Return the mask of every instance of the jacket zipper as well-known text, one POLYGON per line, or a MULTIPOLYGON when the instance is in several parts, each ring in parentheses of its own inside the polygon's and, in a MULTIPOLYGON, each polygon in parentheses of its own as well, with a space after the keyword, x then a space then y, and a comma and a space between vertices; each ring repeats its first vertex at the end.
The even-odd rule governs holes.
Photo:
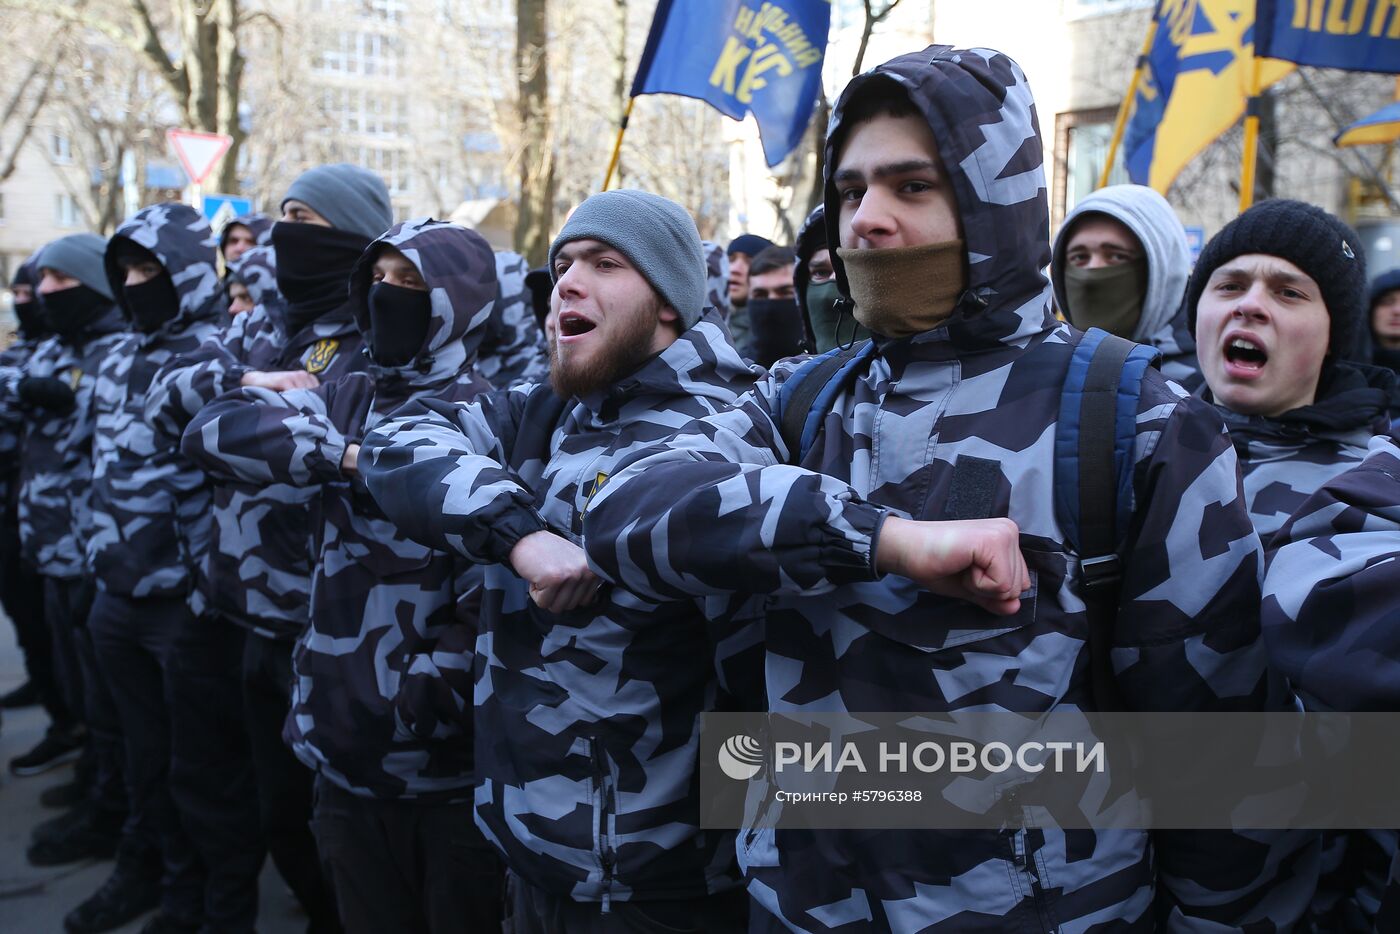
POLYGON ((598 804, 594 807, 597 818, 597 837, 602 874, 603 890, 601 910, 604 914, 610 913, 611 890, 615 864, 615 853, 611 844, 613 812, 615 808, 612 778, 601 739, 596 735, 591 738, 591 751, 593 760, 595 791, 598 804))

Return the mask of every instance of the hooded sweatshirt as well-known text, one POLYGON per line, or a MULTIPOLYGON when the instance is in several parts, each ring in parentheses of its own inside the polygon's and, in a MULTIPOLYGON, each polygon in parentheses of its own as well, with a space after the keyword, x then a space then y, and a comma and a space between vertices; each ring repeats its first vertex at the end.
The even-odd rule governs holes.
POLYGON ((276 275, 276 257, 274 248, 270 244, 253 247, 246 251, 229 269, 229 278, 241 282, 248 289, 250 298, 255 305, 280 303, 282 298, 277 286, 276 275))
MULTIPOLYGON (((309 611, 312 525, 308 507, 315 490, 281 483, 250 483, 222 478, 213 485, 214 536, 205 561, 210 611, 268 638, 295 639, 306 626, 309 611)), ((192 351, 163 365, 157 372, 146 395, 145 418, 154 427, 175 441, 205 404, 240 387, 243 375, 253 371, 306 370, 325 384, 367 366, 359 330, 350 311, 348 302, 289 334, 281 303, 263 304, 240 316, 192 351)))
POLYGON ((419 736, 396 722, 394 703, 408 658, 449 628, 462 625, 474 630, 474 617, 461 604, 474 579, 470 561, 420 545, 401 533, 377 508, 358 478, 345 476, 340 465, 346 448, 400 407, 415 402, 465 403, 489 387, 472 369, 496 293, 495 263, 486 240, 462 227, 426 218, 399 223, 370 245, 351 275, 351 307, 362 335, 371 331, 367 297, 374 261, 385 244, 398 248, 419 270, 429 290, 431 315, 425 344, 410 364, 352 373, 313 389, 279 393, 259 388, 238 389, 202 408, 184 435, 184 449, 213 475, 254 483, 282 483, 312 490, 321 524, 317 531, 310 624, 293 653, 292 709, 283 734, 300 761, 348 792, 371 797, 438 801, 470 799, 472 785, 470 721, 457 720, 419 736))
POLYGON ((544 379, 548 372, 548 353, 544 336, 534 312, 532 294, 525 281, 529 268, 525 258, 513 252, 495 252, 498 287, 498 293, 482 338, 477 367, 478 374, 496 388, 507 388, 544 379))
MULTIPOLYGON (((1093 705, 1083 581, 1054 509, 1053 447, 1065 373, 1081 333, 1055 319, 1043 270, 1049 261, 1048 209, 1034 102, 1022 70, 1001 52, 933 46, 854 77, 834 109, 825 165, 832 173, 850 97, 871 81, 894 82, 928 121, 954 191, 966 250, 967 286, 946 324, 905 338, 877 338, 869 364, 836 394, 804 459, 796 465, 784 445, 775 411, 775 392, 800 363, 783 362, 737 404, 629 456, 591 503, 584 529, 590 562, 605 578, 648 600, 737 592, 766 595, 767 702, 771 712, 1006 710, 1026 713, 1093 705), (954 466, 963 456, 993 461, 997 470, 986 513, 1017 522, 1032 584, 1017 614, 1003 618, 874 569, 877 535, 886 516, 938 521, 955 515, 954 466)), ((754 899, 796 931, 1042 931, 1199 926, 1296 921, 1306 906, 1316 835, 1059 831, 1014 823, 999 832, 741 830, 738 848, 754 899)), ((1112 654, 1118 683, 1130 708, 1151 711, 1274 709, 1288 701, 1280 679, 1268 676, 1258 626, 1260 550, 1239 489, 1235 456, 1217 414, 1149 369, 1142 382, 1137 417, 1131 532, 1123 548, 1121 601, 1112 654), (1204 517, 1213 547, 1201 549, 1204 517)), ((830 236, 839 217, 838 191, 827 176, 825 212, 830 236)), ((850 295, 840 256, 833 263, 843 294, 850 295)))
POLYGON ((1156 348, 1162 353, 1161 372, 1190 392, 1195 392, 1203 382, 1183 300, 1192 265, 1190 250, 1182 224, 1166 200, 1153 189, 1141 185, 1121 184, 1096 190, 1075 205, 1060 227, 1053 245, 1051 272, 1056 304, 1072 324, 1077 323, 1067 301, 1065 281, 1066 252, 1074 222, 1087 214, 1104 214, 1125 225, 1141 243, 1147 266, 1147 282, 1141 316, 1130 339, 1156 348))
MULTIPOLYGON (((125 321, 115 303, 98 311, 77 334, 52 335, 40 342, 26 359, 0 368, 0 411, 24 419, 24 440, 19 463, 19 518, 23 560, 44 576, 73 580, 84 575, 83 545, 78 535, 79 524, 85 525, 90 507, 93 469, 94 393, 99 365, 124 338, 125 321), (75 408, 65 415, 23 403, 18 396, 20 381, 27 377, 64 379, 75 392, 75 408)), ((100 249, 93 262, 67 268, 67 261, 50 254, 49 265, 78 279, 85 286, 110 299, 110 286, 101 274, 100 249)), ((94 243, 83 245, 99 246, 104 242, 87 234, 74 236, 94 243)), ((33 262, 40 268, 45 266, 46 247, 33 262)))
POLYGON ((1274 417, 1239 415, 1219 405, 1239 458, 1251 520, 1267 549, 1275 532, 1326 482, 1364 459, 1371 437, 1389 430, 1388 407, 1397 394, 1397 380, 1392 371, 1338 360, 1332 364, 1314 403, 1274 417))
POLYGON ((218 248, 221 256, 225 248, 234 226, 243 226, 251 232, 256 246, 265 246, 270 245, 271 232, 274 222, 272 217, 263 213, 256 212, 235 217, 222 228, 218 238, 218 248))
POLYGON ((149 251, 162 265, 174 284, 178 300, 178 313, 152 332, 130 332, 102 359, 95 394, 96 424, 91 512, 83 528, 87 565, 100 590, 128 597, 189 596, 196 613, 203 608, 203 595, 196 591, 210 536, 211 488, 202 471, 181 454, 176 440, 158 433, 144 419, 147 391, 155 371, 217 335, 227 320, 216 264, 215 240, 203 216, 186 205, 166 203, 148 207, 120 226, 108 246, 106 264, 109 283, 127 317, 133 316, 122 287, 127 274, 115 260, 123 248, 134 245, 149 251))
MULTIPOLYGON (((477 822, 517 874, 555 896, 593 902, 692 898, 736 887, 732 833, 700 829, 697 774, 698 714, 716 707, 721 693, 715 662, 715 634, 697 600, 653 601, 620 589, 604 590, 595 604, 557 615, 538 608, 507 562, 511 549, 525 535, 547 528, 577 543, 591 499, 628 452, 735 401, 757 375, 730 345, 718 312, 707 310, 702 320, 630 375, 589 397, 558 400, 547 385, 494 392, 470 405, 428 404, 423 411, 404 411, 368 436, 361 462, 368 487, 388 516, 417 541, 486 564, 474 699, 459 698, 466 716, 476 707, 477 822)), ((423 663, 437 667, 452 656, 441 650, 423 663)))

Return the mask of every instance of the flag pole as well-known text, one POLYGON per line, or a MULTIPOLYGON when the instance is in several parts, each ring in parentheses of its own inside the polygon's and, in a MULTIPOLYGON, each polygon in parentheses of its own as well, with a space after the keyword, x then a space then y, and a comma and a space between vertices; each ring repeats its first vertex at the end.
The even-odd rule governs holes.
POLYGON ((1150 22, 1142 48, 1136 62, 1127 91, 1119 107, 1106 159, 1099 178, 1097 189, 1108 186, 1110 175, 1126 126, 1128 116, 1134 101, 1157 30, 1158 21, 1155 14, 1150 22))
POLYGON ((617 136, 607 169, 601 190, 605 192, 609 189, 619 161, 623 140, 635 102, 636 97, 630 97, 627 106, 621 119, 617 136))
POLYGON ((1240 190, 1240 213, 1245 211, 1253 204, 1257 156, 1257 150, 1259 130, 1260 58, 1251 54, 1250 75, 1244 129, 1244 141, 1240 190))

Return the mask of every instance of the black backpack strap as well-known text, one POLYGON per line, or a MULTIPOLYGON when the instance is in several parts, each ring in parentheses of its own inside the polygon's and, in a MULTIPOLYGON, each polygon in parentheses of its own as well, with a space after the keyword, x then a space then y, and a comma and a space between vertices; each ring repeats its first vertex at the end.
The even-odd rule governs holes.
POLYGON ((780 389, 781 406, 779 427, 791 464, 801 461, 804 429, 814 403, 818 396, 836 374, 850 361, 864 350, 865 342, 860 342, 823 355, 807 362, 780 389), (790 383, 792 388, 785 393, 781 389, 788 389, 790 383))
POLYGON ((1126 708, 1114 674, 1110 655, 1121 585, 1121 562, 1117 552, 1118 471, 1115 460, 1117 442, 1118 394, 1124 366, 1135 347, 1134 343, 1108 334, 1095 348, 1087 370, 1081 395, 1078 427, 1079 553, 1089 632, 1092 684, 1097 709, 1103 711, 1122 710, 1126 708))

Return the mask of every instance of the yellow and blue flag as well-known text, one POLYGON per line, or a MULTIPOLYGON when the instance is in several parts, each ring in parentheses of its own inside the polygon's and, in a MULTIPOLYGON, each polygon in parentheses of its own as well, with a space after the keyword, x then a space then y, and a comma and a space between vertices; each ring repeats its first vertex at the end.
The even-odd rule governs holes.
POLYGON ((1370 72, 1400 73, 1400 3, 1395 0, 1258 0, 1258 51, 1260 55, 1304 65, 1370 72))
POLYGON ((1334 139, 1336 146, 1349 146, 1390 143, 1400 140, 1400 100, 1366 117, 1351 124, 1342 130, 1334 139))
MULTIPOLYGON (((1125 162, 1131 180, 1165 194, 1183 168, 1243 115, 1249 93, 1253 59, 1255 0, 1159 0, 1155 13, 1156 34, 1145 60, 1132 116, 1124 136, 1125 162)), ((1293 70, 1293 64, 1265 60, 1261 62, 1260 91, 1293 70)))
POLYGON ((830 0, 660 0, 631 91, 632 96, 660 93, 675 94, 703 100, 737 121, 752 112, 758 124, 768 166, 776 165, 799 144, 810 118, 820 86, 831 12, 830 0))

